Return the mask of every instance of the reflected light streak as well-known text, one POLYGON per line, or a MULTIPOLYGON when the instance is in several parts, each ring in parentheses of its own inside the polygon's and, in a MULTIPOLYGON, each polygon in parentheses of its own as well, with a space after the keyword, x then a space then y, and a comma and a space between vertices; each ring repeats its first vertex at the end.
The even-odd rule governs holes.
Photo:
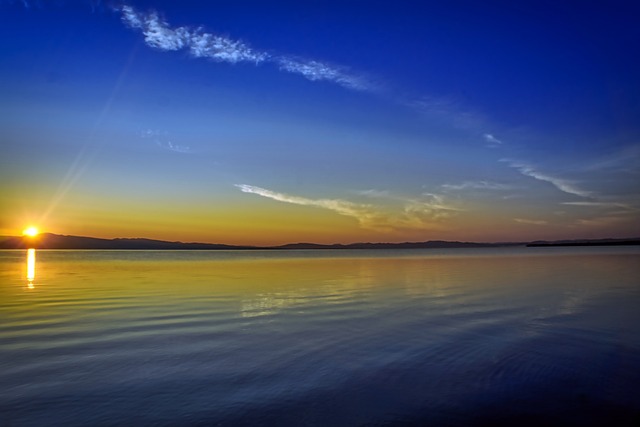
POLYGON ((27 274, 28 286, 29 290, 34 288, 33 282, 35 278, 35 264, 36 258, 35 254, 35 249, 32 248, 27 250, 27 274))

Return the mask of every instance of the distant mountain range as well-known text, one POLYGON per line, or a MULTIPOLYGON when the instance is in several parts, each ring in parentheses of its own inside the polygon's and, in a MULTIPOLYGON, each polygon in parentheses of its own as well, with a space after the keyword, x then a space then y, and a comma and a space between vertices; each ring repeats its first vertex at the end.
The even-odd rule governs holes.
POLYGON ((34 247, 42 249, 89 249, 146 250, 198 250, 253 249, 253 247, 218 244, 174 242, 139 238, 126 238, 106 239, 89 237, 61 235, 49 233, 42 233, 35 237, 11 236, 0 237, 0 249, 17 249, 30 247, 34 247))
POLYGON ((450 241, 436 241, 393 243, 368 243, 334 244, 295 243, 278 246, 263 247, 255 246, 242 246, 191 242, 167 241, 139 238, 125 238, 107 239, 88 237, 60 235, 49 233, 42 233, 36 237, 10 236, 0 236, 0 249, 24 249, 30 247, 35 247, 39 249, 84 249, 107 250, 252 250, 261 249, 284 250, 307 249, 398 249, 447 248, 472 248, 522 246, 592 246, 615 245, 640 245, 640 238, 616 239, 581 240, 485 243, 450 241))

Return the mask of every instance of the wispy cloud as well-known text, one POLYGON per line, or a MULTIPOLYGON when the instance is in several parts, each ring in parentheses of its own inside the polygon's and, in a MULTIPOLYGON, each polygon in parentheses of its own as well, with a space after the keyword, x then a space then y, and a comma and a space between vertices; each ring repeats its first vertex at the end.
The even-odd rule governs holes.
POLYGON ((585 170, 589 171, 614 170, 629 173, 636 175, 640 174, 640 143, 636 143, 634 144, 630 144, 620 148, 606 156, 599 159, 586 166, 585 170))
POLYGON ((422 199, 409 200, 404 203, 402 213, 397 222, 401 228, 414 228, 418 229, 427 228, 434 228, 434 222, 438 222, 453 217, 463 210, 446 204, 440 196, 432 195, 422 195, 427 196, 422 199))
POLYGON ((145 139, 148 139, 152 141, 158 146, 166 150, 186 154, 193 152, 189 146, 176 144, 172 142, 167 131, 163 131, 147 129, 140 133, 140 136, 145 139))
POLYGON ((144 13, 137 10, 128 4, 117 9, 121 12, 123 21, 129 27, 142 31, 146 44, 153 48, 166 51, 187 50, 194 58, 206 58, 214 61, 231 63, 248 62, 256 64, 263 63, 274 63, 280 70, 300 75, 311 81, 326 81, 334 83, 349 89, 360 91, 376 91, 375 85, 363 77, 355 74, 343 67, 316 60, 302 59, 287 55, 277 55, 254 49, 244 42, 224 36, 206 32, 202 28, 180 27, 172 27, 155 11, 144 13))
POLYGON ((122 19, 129 27, 141 30, 147 44, 151 47, 161 50, 172 51, 186 49, 195 57, 204 57, 215 61, 235 63, 246 61, 256 63, 263 62, 269 58, 268 53, 255 51, 243 42, 222 36, 204 32, 200 28, 192 29, 188 27, 182 27, 172 28, 157 12, 153 11, 145 14, 128 5, 121 6, 122 19))
POLYGON ((608 202, 602 202, 582 201, 578 201, 574 202, 564 202, 561 204, 566 205, 579 206, 600 207, 628 207, 628 206, 620 203, 608 202))
POLYGON ((486 133, 482 135, 484 139, 487 144, 488 147, 494 148, 502 145, 504 143, 503 142, 490 133, 486 133))
POLYGON ((442 189, 446 191, 476 190, 494 190, 498 191, 507 190, 513 189, 513 186, 494 182, 486 181, 466 181, 459 184, 443 184, 442 189))
POLYGON ((535 220, 529 219, 515 218, 514 221, 519 223, 531 225, 544 225, 548 224, 548 222, 543 220, 535 220))
POLYGON ((422 193, 423 199, 421 200, 411 200, 409 205, 414 206, 422 206, 428 208, 432 210, 447 211, 459 211, 460 209, 454 207, 445 202, 444 196, 439 194, 431 193, 422 193))
POLYGON ((578 219, 575 225, 582 226, 603 227, 618 224, 626 220, 622 217, 618 216, 605 216, 607 217, 602 217, 586 219, 578 219))
POLYGON ((637 215, 640 209, 637 205, 612 201, 577 201, 575 202, 564 202, 563 205, 573 206, 596 209, 600 212, 607 212, 608 215, 612 216, 616 216, 620 215, 625 216, 631 214, 637 215))
POLYGON ((372 90, 372 85, 363 78, 349 73, 344 67, 333 66, 316 60, 303 60, 290 57, 280 57, 275 59, 281 69, 288 72, 300 74, 308 79, 312 81, 319 81, 324 80, 331 81, 347 88, 362 91, 372 90))
POLYGON ((299 205, 316 207, 333 211, 341 215, 355 218, 361 227, 377 231, 388 232, 399 229, 430 229, 441 228, 440 220, 450 216, 460 210, 446 205, 442 199, 435 195, 427 195, 422 199, 410 199, 401 201, 399 211, 390 212, 370 204, 356 203, 340 199, 314 199, 281 193, 250 185, 242 184, 236 184, 237 188, 246 193, 254 194, 281 202, 299 205))
POLYGON ((540 172, 531 165, 524 163, 508 159, 501 159, 500 161, 506 162, 511 167, 519 171, 523 175, 542 181, 550 183, 559 190, 563 192, 585 198, 592 197, 592 193, 587 191, 582 190, 576 187, 574 183, 564 179, 556 177, 540 172))
POLYGON ((282 202, 307 206, 313 206, 331 210, 343 215, 357 218, 358 219, 369 217, 372 213, 371 207, 367 205, 359 204, 337 199, 312 199, 279 193, 259 187, 243 184, 236 185, 241 191, 258 195, 282 202))
POLYGON ((170 151, 187 154, 192 152, 190 148, 188 146, 180 145, 175 144, 170 141, 165 142, 167 143, 161 144, 159 142, 159 146, 170 151))

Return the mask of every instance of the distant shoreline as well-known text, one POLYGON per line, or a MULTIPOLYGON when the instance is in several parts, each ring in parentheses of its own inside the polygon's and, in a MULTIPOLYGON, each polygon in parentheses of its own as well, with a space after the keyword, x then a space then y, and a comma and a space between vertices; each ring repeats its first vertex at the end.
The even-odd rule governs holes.
POLYGON ((482 248, 515 247, 593 246, 627 246, 640 245, 640 238, 610 239, 594 239, 550 241, 515 242, 468 242, 435 240, 422 242, 383 243, 373 243, 365 242, 346 244, 330 244, 296 243, 274 246, 252 246, 217 244, 191 242, 167 241, 139 238, 126 238, 106 239, 90 237, 60 235, 49 233, 43 233, 36 237, 10 236, 0 236, 0 249, 24 249, 32 247, 38 249, 133 250, 281 250, 314 249, 320 250, 331 249, 347 250, 352 249, 433 249, 456 248, 482 248))
POLYGON ((548 247, 587 246, 629 246, 640 245, 640 241, 636 240, 620 240, 622 241, 602 242, 597 241, 589 242, 560 242, 556 243, 552 242, 548 243, 530 243, 525 246, 530 247, 548 247))

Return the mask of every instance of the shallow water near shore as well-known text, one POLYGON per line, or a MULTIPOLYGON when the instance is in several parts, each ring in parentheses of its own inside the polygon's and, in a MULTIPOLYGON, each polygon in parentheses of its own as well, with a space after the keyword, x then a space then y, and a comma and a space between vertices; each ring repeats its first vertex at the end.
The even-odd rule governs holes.
POLYGON ((0 426, 83 425, 435 425, 635 425, 640 419, 640 248, 631 247, 569 248, 515 248, 424 250, 197 251, 21 251, 0 251, 0 426))

